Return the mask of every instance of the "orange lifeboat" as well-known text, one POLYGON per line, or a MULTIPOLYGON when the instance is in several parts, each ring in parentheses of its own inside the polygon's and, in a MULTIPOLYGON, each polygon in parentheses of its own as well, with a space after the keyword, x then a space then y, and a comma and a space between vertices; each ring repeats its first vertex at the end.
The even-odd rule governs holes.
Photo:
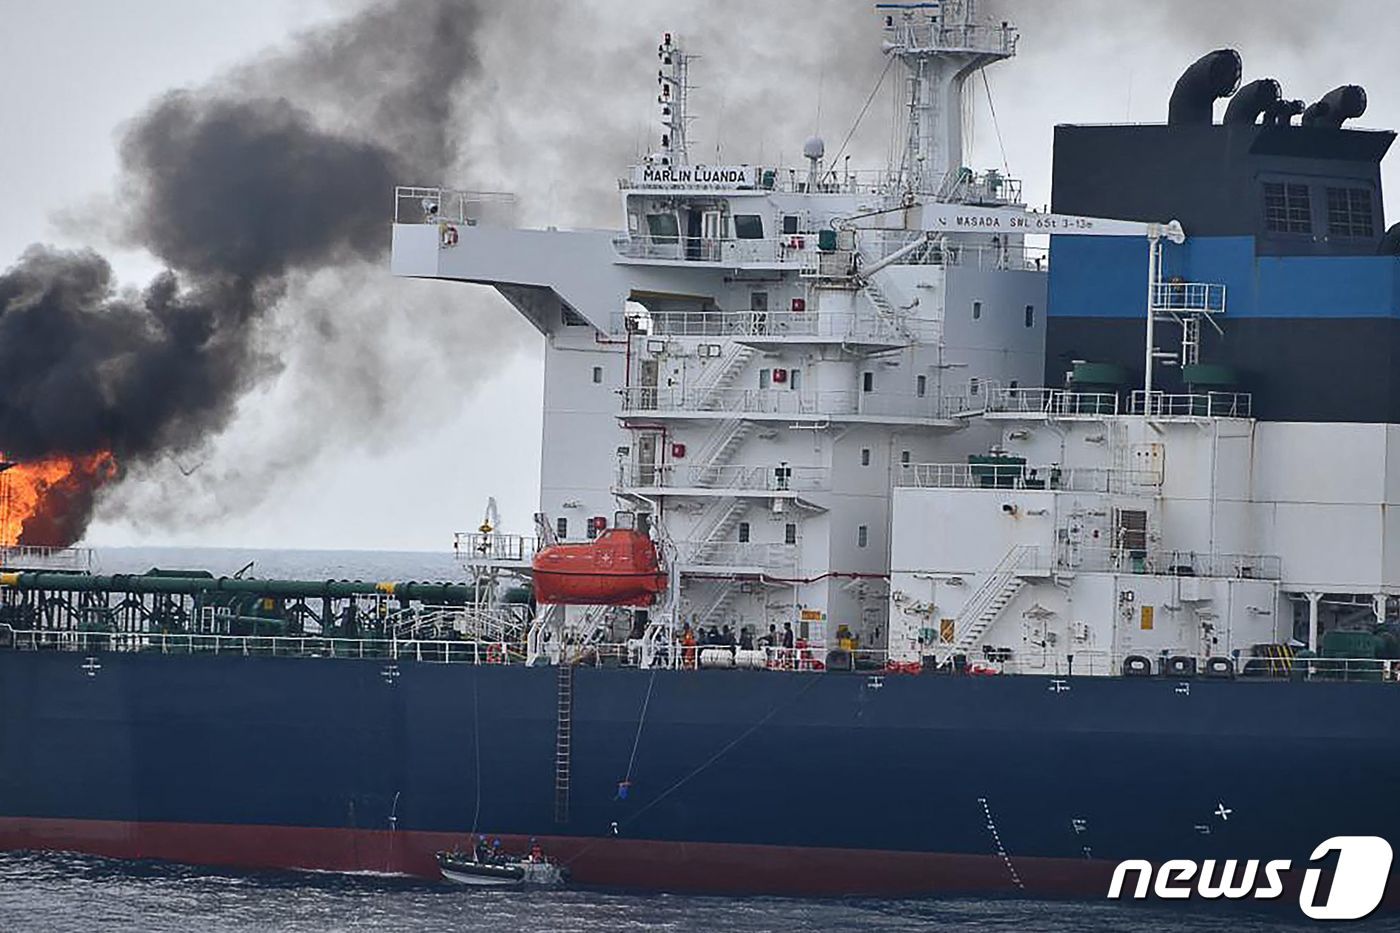
POLYGON ((645 532, 629 528, 613 528, 602 532, 596 540, 584 543, 556 544, 542 549, 535 554, 532 562, 535 596, 538 603, 579 605, 650 606, 667 586, 667 576, 661 568, 655 544, 645 532))

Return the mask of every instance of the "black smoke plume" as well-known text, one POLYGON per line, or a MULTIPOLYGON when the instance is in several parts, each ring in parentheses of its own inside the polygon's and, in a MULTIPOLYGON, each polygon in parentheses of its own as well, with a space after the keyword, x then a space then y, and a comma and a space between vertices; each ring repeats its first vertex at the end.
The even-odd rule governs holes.
MULTIPOLYGON (((341 265, 382 259, 387 247, 390 197, 396 180, 444 177, 456 157, 447 113, 454 88, 475 70, 475 4, 466 0, 401 0, 380 3, 242 69, 214 87, 168 93, 132 122, 121 139, 121 229, 126 239, 161 259, 169 268, 141 291, 119 289, 108 261, 92 250, 65 251, 36 244, 0 277, 0 452, 19 460, 111 450, 122 467, 193 448, 226 426, 241 395, 278 366, 255 342, 259 323, 298 277, 341 265)), ((93 497, 56 497, 55 509, 83 503, 81 516, 36 523, 76 537, 87 525, 93 497)))

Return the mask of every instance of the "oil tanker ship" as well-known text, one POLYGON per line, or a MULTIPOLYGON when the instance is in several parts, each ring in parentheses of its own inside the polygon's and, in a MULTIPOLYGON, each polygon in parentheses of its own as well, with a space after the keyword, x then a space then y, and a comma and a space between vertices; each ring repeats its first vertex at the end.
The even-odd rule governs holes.
POLYGON ((7 550, 0 595, 0 846, 243 866, 438 874, 434 854, 485 831, 519 850, 534 836, 577 882, 637 889, 833 894, 996 891, 1102 896, 1122 859, 1307 859, 1329 837, 1400 832, 1400 687, 1396 683, 1396 445, 1400 408, 1389 363, 1400 339, 1400 232, 1384 230, 1379 165, 1395 134, 1345 126, 1365 109, 1362 89, 1344 85, 1305 108, 1271 78, 1242 83, 1242 58, 1228 48, 1204 55, 1175 84, 1165 125, 1056 127, 1051 209, 1028 211, 1015 178, 964 167, 964 85, 983 68, 1015 56, 1017 30, 978 19, 971 0, 877 4, 896 139, 887 168, 861 172, 810 138, 803 166, 695 164, 689 154, 694 56, 669 34, 657 43, 656 145, 619 180, 624 225, 618 232, 512 228, 509 196, 431 187, 398 188, 391 235, 394 274, 494 286, 545 339, 543 463, 534 535, 504 534, 491 506, 479 529, 456 537, 465 583, 251 580, 177 571, 111 577, 84 571, 79 553, 7 550))

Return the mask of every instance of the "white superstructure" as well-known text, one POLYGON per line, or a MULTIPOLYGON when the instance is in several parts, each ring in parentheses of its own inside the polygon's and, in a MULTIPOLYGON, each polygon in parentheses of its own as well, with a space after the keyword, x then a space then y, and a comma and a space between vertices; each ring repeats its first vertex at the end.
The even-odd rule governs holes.
MULTIPOLYGON (((807 167, 694 164, 685 149, 688 56, 669 33, 658 47, 658 146, 621 179, 623 229, 616 232, 510 229, 479 220, 478 195, 434 189, 401 189, 394 233, 394 273, 493 284, 546 338, 541 516, 559 540, 585 540, 623 506, 649 511, 680 587, 667 611, 673 624, 764 631, 791 623, 799 636, 820 647, 843 625, 865 646, 884 644, 887 626, 891 482, 901 464, 953 459, 985 446, 990 435, 963 419, 988 385, 1035 384, 1042 373, 1045 261, 1024 247, 1024 228, 1007 228, 1003 218, 1021 212, 1018 183, 994 171, 979 176, 961 166, 961 87, 977 67, 1014 53, 1014 29, 976 25, 971 3, 882 4, 894 95, 908 104, 900 164, 865 173, 827 164, 820 139, 806 142, 807 167), (949 224, 949 203, 1001 208, 1002 223, 949 224), (947 307, 976 308, 974 315, 947 316, 947 307)), ((467 549, 520 567, 533 543, 493 537, 467 549)), ((599 612, 574 614, 596 625, 599 612)))

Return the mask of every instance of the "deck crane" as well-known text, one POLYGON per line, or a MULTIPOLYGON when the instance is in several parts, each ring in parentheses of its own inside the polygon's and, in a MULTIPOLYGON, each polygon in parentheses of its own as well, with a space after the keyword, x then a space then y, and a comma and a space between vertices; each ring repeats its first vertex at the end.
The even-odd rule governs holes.
POLYGON ((859 271, 864 279, 946 234, 999 234, 1014 235, 1037 234, 1087 236, 1144 237, 1149 247, 1145 356, 1144 397, 1150 399, 1153 386, 1153 368, 1155 357, 1155 292, 1160 274, 1162 240, 1181 245, 1187 237, 1178 220, 1162 222, 1135 221, 1031 211, 1012 208, 991 208, 944 202, 915 202, 834 219, 835 229, 890 229, 860 225, 859 221, 900 212, 915 222, 913 229, 924 234, 859 271))

